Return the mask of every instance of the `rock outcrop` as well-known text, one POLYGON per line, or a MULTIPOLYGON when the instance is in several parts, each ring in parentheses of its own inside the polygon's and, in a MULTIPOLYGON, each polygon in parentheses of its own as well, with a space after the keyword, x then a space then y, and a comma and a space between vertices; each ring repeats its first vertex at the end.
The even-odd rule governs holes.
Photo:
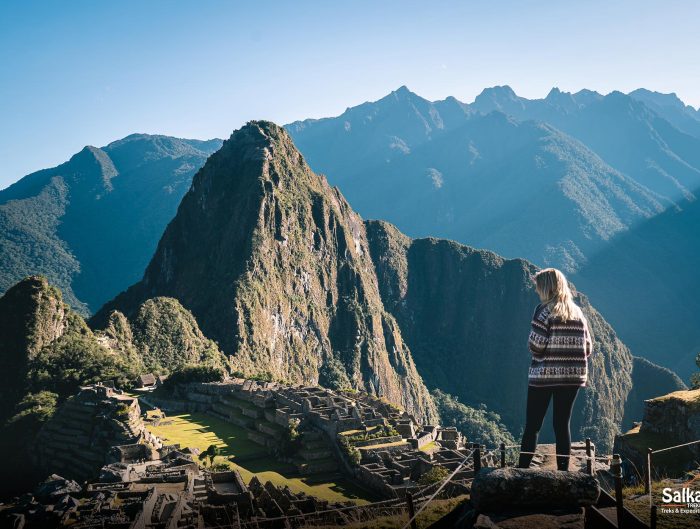
POLYGON ((471 487, 471 501, 477 511, 484 512, 523 508, 533 509, 544 508, 550 509, 592 505, 596 502, 600 493, 599 484, 593 476, 580 472, 566 472, 537 469, 520 469, 508 468, 483 468, 476 476, 471 487))
MULTIPOLYGON (((700 389, 677 391, 645 401, 644 419, 624 434, 616 437, 614 449, 639 469, 645 468, 647 464, 647 452, 649 448, 656 450, 700 440, 700 389)), ((665 475, 678 476, 683 474, 685 470, 692 468, 700 455, 700 445, 690 445, 667 452, 663 452, 653 456, 654 476, 665 475)))
POLYGON ((49 284, 45 277, 31 276, 18 283, 7 291, 0 299, 0 423, 4 424, 14 410, 17 403, 27 390, 27 375, 30 361, 34 359, 43 348, 56 340, 68 330, 74 330, 81 323, 63 301, 61 292, 49 284))
POLYGON ((142 280, 107 305, 93 318, 93 324, 101 325, 114 308, 133 318, 142 302, 159 295, 175 298, 194 315, 205 335, 217 341, 223 352, 230 356, 232 369, 248 376, 268 371, 274 378, 317 383, 331 387, 356 387, 384 397, 428 421, 436 418, 435 409, 394 318, 383 307, 362 218, 355 214, 340 193, 311 171, 284 130, 268 122, 252 122, 232 135, 196 175, 174 218, 166 230, 142 280))

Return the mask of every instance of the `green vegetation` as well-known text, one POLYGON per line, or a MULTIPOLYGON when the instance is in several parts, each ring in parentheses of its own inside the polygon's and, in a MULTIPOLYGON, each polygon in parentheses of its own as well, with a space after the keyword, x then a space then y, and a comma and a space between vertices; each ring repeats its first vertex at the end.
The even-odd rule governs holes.
POLYGON ((443 481, 449 474, 448 470, 441 466, 438 465, 434 466, 419 479, 419 484, 426 486, 443 481))
POLYGON ((133 336, 133 344, 139 352, 147 369, 162 373, 170 372, 189 364, 204 364, 223 367, 226 362, 217 345, 202 333, 193 315, 174 298, 158 297, 147 300, 139 306, 135 316, 129 320, 133 336))
MULTIPOLYGON (((693 389, 700 389, 700 372, 696 372, 691 375, 690 382, 693 389)), ((700 353, 698 353, 695 358, 695 363, 697 368, 700 369, 700 353)))
POLYGON ((509 445, 515 443, 515 439, 501 422, 500 416, 493 412, 488 411, 484 405, 477 409, 464 405, 455 397, 436 389, 431 392, 437 406, 442 426, 454 426, 470 440, 491 446, 496 446, 502 442, 509 445))
POLYGON ((220 367, 212 365, 200 364, 195 365, 184 365, 173 372, 165 381, 163 385, 163 389, 170 393, 178 384, 196 382, 216 382, 223 381, 225 376, 224 370, 220 367))
POLYGON ((13 417, 9 419, 8 424, 17 426, 21 424, 21 429, 28 431, 35 431, 55 413, 58 401, 58 394, 47 391, 40 391, 40 392, 27 394, 20 402, 17 406, 17 412, 13 417))
POLYGON ((244 428, 205 414, 192 413, 173 416, 161 420, 157 426, 152 424, 148 426, 150 431, 161 438, 167 444, 178 444, 182 447, 197 448, 202 454, 212 445, 219 450, 211 462, 211 466, 216 468, 233 467, 239 470, 243 479, 247 482, 255 475, 264 483, 268 480, 276 485, 283 486, 288 485, 293 492, 301 492, 332 501, 352 501, 361 504, 373 499, 346 479, 335 475, 322 479, 317 476, 310 478, 299 476, 293 466, 281 462, 259 445, 248 439, 247 432, 244 428))
POLYGON ((47 390, 55 393, 62 397, 66 397, 76 392, 80 386, 107 380, 114 380, 119 387, 128 387, 135 374, 124 360, 98 343, 88 329, 83 332, 65 334, 41 350, 37 356, 30 362, 28 376, 30 387, 35 391, 47 390))
POLYGON ((360 450, 353 445, 351 443, 346 436, 339 436, 338 440, 341 450, 347 458, 350 463, 354 465, 359 465, 361 461, 361 454, 360 450))
POLYGON ((350 387, 351 383, 345 368, 338 358, 331 357, 323 364, 319 372, 319 384, 334 390, 350 387))
POLYGON ((352 444, 359 442, 399 435, 398 431, 392 425, 382 425, 369 429, 363 432, 353 433, 349 435, 344 435, 342 438, 352 444))
POLYGON ((115 417, 122 421, 126 421, 128 418, 130 410, 130 407, 126 404, 123 403, 118 405, 115 411, 115 417))
MULTIPOLYGON (((212 467, 214 466, 214 461, 217 456, 220 455, 221 449, 216 445, 212 443, 206 450, 201 452, 199 456, 199 461, 205 462, 208 458, 209 462, 209 466, 212 467)), ((224 463, 219 463, 218 465, 219 467, 228 469, 228 466, 224 463)))
POLYGON ((284 455, 291 456, 297 453, 301 446, 301 435, 299 428, 301 421, 298 419, 290 419, 285 434, 283 450, 284 455))
MULTIPOLYGON (((433 500, 429 505, 416 519, 416 524, 418 529, 427 529, 440 519, 451 512, 469 499, 466 495, 453 498, 433 500)), ((408 520, 407 514, 401 515, 375 517, 368 521, 343 525, 344 529, 402 529, 408 520)), ((315 529, 337 529, 337 526, 319 526, 315 529)))
POLYGON ((272 373, 268 371, 256 372, 248 373, 238 370, 234 370, 232 375, 237 378, 241 378, 258 381, 259 382, 272 382, 274 379, 272 373))

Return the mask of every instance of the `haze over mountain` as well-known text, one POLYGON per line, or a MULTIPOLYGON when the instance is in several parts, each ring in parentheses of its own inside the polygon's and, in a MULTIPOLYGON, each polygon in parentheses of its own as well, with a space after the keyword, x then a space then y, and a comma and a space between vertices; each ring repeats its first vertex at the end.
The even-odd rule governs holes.
POLYGON ((101 148, 87 146, 64 164, 28 175, 0 193, 0 293, 27 275, 42 273, 64 292, 65 299, 83 314, 93 311, 140 277, 163 230, 172 217, 193 176, 209 155, 220 147, 221 140, 202 141, 135 134, 101 148))
POLYGON ((576 276, 576 284, 587 293, 635 353, 667 366, 684 376, 695 370, 695 357, 700 351, 700 262, 700 202, 696 200, 686 205, 679 211, 671 209, 618 236, 583 267, 576 276))
MULTIPOLYGON (((530 100, 517 96, 508 85, 486 89, 478 96, 470 107, 482 112, 500 111, 519 119, 532 119, 546 122, 583 142, 609 164, 667 200, 674 201, 693 198, 692 191, 700 185, 700 138, 681 131, 647 104, 650 98, 641 99, 643 92, 637 91, 635 96, 614 92, 605 96, 585 90, 574 94, 563 92, 554 87, 545 99, 530 100)), ((690 119, 697 121, 691 114, 687 114, 690 119)))
MULTIPOLYGON (((699 113, 671 96, 637 89, 628 96, 616 91, 605 96, 585 89, 573 95, 553 89, 545 99, 530 100, 517 96, 508 86, 485 89, 469 106, 453 98, 429 103, 403 87, 379 101, 350 108, 339 117, 297 122, 286 126, 313 168, 329 175, 364 217, 387 219, 411 236, 439 236, 490 249, 509 257, 525 257, 540 265, 553 265, 575 274, 602 250, 615 254, 613 247, 637 226, 644 226, 666 209, 682 211, 694 203, 700 177, 700 137, 694 136, 699 113)), ((647 284, 608 281, 605 270, 592 265, 581 282, 601 309, 616 323, 625 341, 642 347, 642 353, 666 365, 680 367, 685 374, 694 366, 687 361, 700 345, 700 331, 690 310, 675 318, 681 299, 673 294, 653 298, 656 318, 633 316, 626 300, 652 299, 641 292, 658 292, 664 289, 662 276, 645 273, 645 252, 639 251, 639 259, 606 263, 628 278, 647 277, 647 284), (667 333, 685 336, 681 341, 659 339, 667 333), (599 289, 593 286, 599 276, 599 289)), ((669 215, 665 225, 676 245, 674 256, 678 258, 697 241, 682 223, 683 215, 669 215)), ((656 247, 643 230, 636 235, 640 246, 656 247)), ((679 267, 679 283, 692 284, 687 267, 679 267)), ((659 261, 663 253, 647 257, 659 261)))

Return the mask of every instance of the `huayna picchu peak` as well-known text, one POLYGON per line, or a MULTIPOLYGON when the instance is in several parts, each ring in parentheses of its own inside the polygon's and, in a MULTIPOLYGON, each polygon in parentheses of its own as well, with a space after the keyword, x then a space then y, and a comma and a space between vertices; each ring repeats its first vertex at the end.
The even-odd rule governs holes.
POLYGON ((379 395, 427 420, 437 417, 433 403, 417 371, 395 319, 383 308, 362 218, 355 214, 337 189, 331 188, 323 177, 313 174, 284 129, 268 122, 252 122, 234 133, 197 173, 176 214, 164 234, 142 280, 102 308, 92 321, 99 325, 116 308, 130 317, 139 304, 155 295, 175 298, 196 317, 204 334, 217 342, 229 359, 233 370, 250 376, 268 372, 276 379, 319 383, 332 388, 351 387, 379 395))

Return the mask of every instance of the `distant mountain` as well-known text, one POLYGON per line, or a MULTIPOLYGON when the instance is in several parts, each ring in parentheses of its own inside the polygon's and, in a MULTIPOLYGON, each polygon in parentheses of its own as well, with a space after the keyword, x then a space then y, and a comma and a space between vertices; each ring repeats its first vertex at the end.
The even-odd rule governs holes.
POLYGON ((470 105, 451 98, 431 103, 403 88, 378 101, 351 108, 338 117, 291 123, 287 128, 313 168, 335 182, 362 216, 392 221, 404 232, 414 237, 437 236, 492 250, 509 257, 524 257, 537 264, 561 267, 575 278, 635 352, 686 373, 694 366, 689 360, 700 348, 700 328, 695 319, 694 291, 681 286, 696 283, 694 248, 697 243, 692 219, 700 182, 700 140, 695 133, 698 112, 671 95, 638 90, 626 95, 616 91, 605 96, 586 89, 573 94, 553 88, 545 99, 530 100, 518 96, 508 85, 485 89, 470 105), (670 269, 676 290, 665 287, 670 269))
POLYGON ((629 96, 643 103, 676 127, 680 130, 697 138, 700 138, 700 109, 696 109, 680 100, 675 93, 666 94, 655 92, 641 88, 628 93, 629 96))
MULTIPOLYGON (((507 260, 489 251, 478 250, 449 241, 431 238, 411 240, 386 222, 367 221, 367 230, 384 306, 394 315, 411 350, 419 372, 428 386, 458 396, 460 401, 472 405, 481 404, 498 413, 507 427, 517 436, 524 425, 524 396, 526 392, 529 356, 523 353, 523 336, 527 335, 533 308, 538 302, 532 280, 537 267, 521 259, 507 260)), ((643 400, 656 394, 653 388, 666 387, 680 389, 684 386, 673 373, 648 362, 638 369, 636 361, 611 327, 582 294, 577 299, 587 316, 595 339, 595 355, 591 360, 591 374, 588 386, 578 398, 571 428, 577 438, 591 436, 601 448, 611 446, 614 432, 624 423, 640 419, 643 400)))
MULTIPOLYGON (((517 121, 499 112, 483 115, 453 100, 431 103, 403 88, 378 102, 350 109, 336 119, 293 123, 287 127, 312 166, 331 176, 362 215, 371 218, 382 218, 394 223, 411 236, 440 236, 491 249, 507 256, 526 258, 542 264, 552 264, 573 272, 591 253, 617 233, 664 210, 663 199, 605 163, 594 153, 578 141, 547 124, 517 121)), ((495 108, 509 110, 525 105, 508 88, 493 96, 495 108)))
MULTIPOLYGON (((517 433, 522 426, 522 399, 526 390, 527 356, 522 349, 536 297, 532 283, 533 265, 523 260, 506 260, 493 253, 437 239, 412 240, 385 222, 363 222, 339 192, 310 170, 284 130, 268 122, 252 122, 232 135, 194 178, 192 186, 164 234, 142 280, 101 309, 90 322, 99 329, 119 311, 133 321, 155 295, 176 298, 196 319, 205 335, 217 340, 234 370, 249 376, 268 373, 274 378, 337 387, 363 388, 401 405, 426 421, 436 417, 434 404, 424 385, 455 395, 472 416, 479 405, 500 415, 510 430, 517 433)), ((633 382, 631 354, 600 315, 581 297, 597 340, 591 385, 579 403, 580 420, 575 423, 576 436, 590 435, 606 447, 622 422, 633 382)), ((666 373, 653 367, 641 375, 664 378, 666 373)), ((501 420, 483 413, 493 431, 501 420)))
POLYGON ((680 211, 671 209, 618 236, 583 267, 575 277, 578 286, 584 289, 635 353, 667 366, 685 376, 696 370, 694 358, 700 351, 700 253, 700 200, 683 205, 680 211))
POLYGON ((209 155, 221 146, 220 140, 203 141, 137 134, 112 143, 102 148, 86 147, 64 164, 28 175, 0 193, 0 293, 27 275, 41 273, 62 289, 67 302, 84 314, 94 310, 140 277, 164 228, 172 217, 193 176, 209 155))
POLYGON ((635 97, 613 92, 605 96, 589 91, 572 94, 553 88, 545 99, 530 100, 517 96, 509 86, 485 89, 469 107, 483 113, 501 111, 520 120, 536 120, 548 123, 582 142, 597 154, 608 164, 670 202, 693 198, 692 191, 700 185, 700 138, 689 134, 677 128, 664 117, 669 112, 657 113, 655 105, 650 108, 637 92, 635 97))

